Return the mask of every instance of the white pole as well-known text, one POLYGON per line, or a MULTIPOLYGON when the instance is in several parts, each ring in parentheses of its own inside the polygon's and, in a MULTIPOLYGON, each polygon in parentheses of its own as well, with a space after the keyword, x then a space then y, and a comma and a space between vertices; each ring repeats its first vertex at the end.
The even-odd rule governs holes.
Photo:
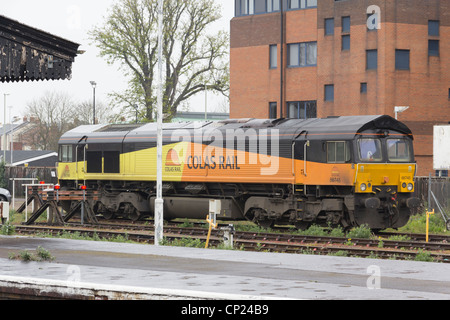
POLYGON ((163 43, 162 44, 163 39, 162 35, 163 31, 163 0, 159 0, 158 5, 158 63, 159 81, 157 99, 157 194, 155 202, 155 245, 159 246, 163 238, 163 208, 164 204, 162 196, 162 133, 163 111, 163 97, 162 93, 163 87, 163 80, 162 71, 163 63, 162 59, 163 43))
POLYGON ((205 122, 207 119, 207 86, 205 83, 205 122))
POLYGON ((6 151, 7 147, 6 132, 6 97, 10 94, 6 94, 5 92, 4 97, 4 116, 3 133, 3 141, 2 145, 4 152, 3 159, 6 165, 6 151))

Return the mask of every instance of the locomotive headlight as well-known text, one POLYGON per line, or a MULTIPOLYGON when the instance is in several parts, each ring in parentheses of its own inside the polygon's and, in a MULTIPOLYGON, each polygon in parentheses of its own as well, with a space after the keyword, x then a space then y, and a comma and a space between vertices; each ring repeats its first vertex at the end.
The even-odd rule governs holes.
POLYGON ((367 187, 365 183, 362 183, 360 186, 360 190, 364 192, 365 190, 366 192, 367 187))
POLYGON ((413 185, 412 183, 408 183, 407 187, 408 191, 412 191, 414 186, 413 185))

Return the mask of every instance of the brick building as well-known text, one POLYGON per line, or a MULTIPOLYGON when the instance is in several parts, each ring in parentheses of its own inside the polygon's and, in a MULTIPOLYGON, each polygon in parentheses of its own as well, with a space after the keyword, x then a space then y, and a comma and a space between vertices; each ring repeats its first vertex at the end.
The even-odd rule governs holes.
POLYGON ((231 20, 230 117, 274 118, 279 117, 302 118, 372 114, 387 114, 393 116, 395 106, 409 106, 408 110, 398 114, 398 119, 408 125, 415 135, 415 149, 420 175, 427 175, 432 172, 433 134, 433 124, 447 124, 450 120, 450 0, 282 0, 235 0, 235 17, 231 20))

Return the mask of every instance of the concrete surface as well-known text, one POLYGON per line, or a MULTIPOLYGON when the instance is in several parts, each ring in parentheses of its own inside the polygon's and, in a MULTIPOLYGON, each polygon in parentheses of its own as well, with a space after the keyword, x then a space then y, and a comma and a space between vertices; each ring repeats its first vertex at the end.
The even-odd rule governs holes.
POLYGON ((139 244, 129 244, 75 240, 51 239, 11 236, 0 236, 0 281, 17 279, 21 284, 25 279, 31 279, 38 284, 45 284, 46 280, 69 286, 78 286, 106 288, 141 292, 144 296, 159 291, 167 294, 158 297, 164 299, 186 297, 197 299, 231 299, 235 300, 266 299, 379 299, 387 300, 408 299, 450 299, 450 264, 306 255, 300 255, 170 247, 139 244), (23 250, 33 251, 39 246, 46 248, 56 259, 52 262, 25 262, 7 259, 10 253, 16 254, 23 250))

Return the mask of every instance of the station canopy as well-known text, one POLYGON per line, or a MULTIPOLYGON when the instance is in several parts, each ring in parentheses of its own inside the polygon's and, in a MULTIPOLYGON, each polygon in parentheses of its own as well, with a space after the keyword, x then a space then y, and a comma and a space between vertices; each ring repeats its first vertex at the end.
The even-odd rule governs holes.
POLYGON ((4 16, 0 15, 0 82, 13 82, 47 80, 61 80, 70 79, 72 74, 72 65, 78 52, 79 44, 64 39, 51 34, 20 23, 4 16))

